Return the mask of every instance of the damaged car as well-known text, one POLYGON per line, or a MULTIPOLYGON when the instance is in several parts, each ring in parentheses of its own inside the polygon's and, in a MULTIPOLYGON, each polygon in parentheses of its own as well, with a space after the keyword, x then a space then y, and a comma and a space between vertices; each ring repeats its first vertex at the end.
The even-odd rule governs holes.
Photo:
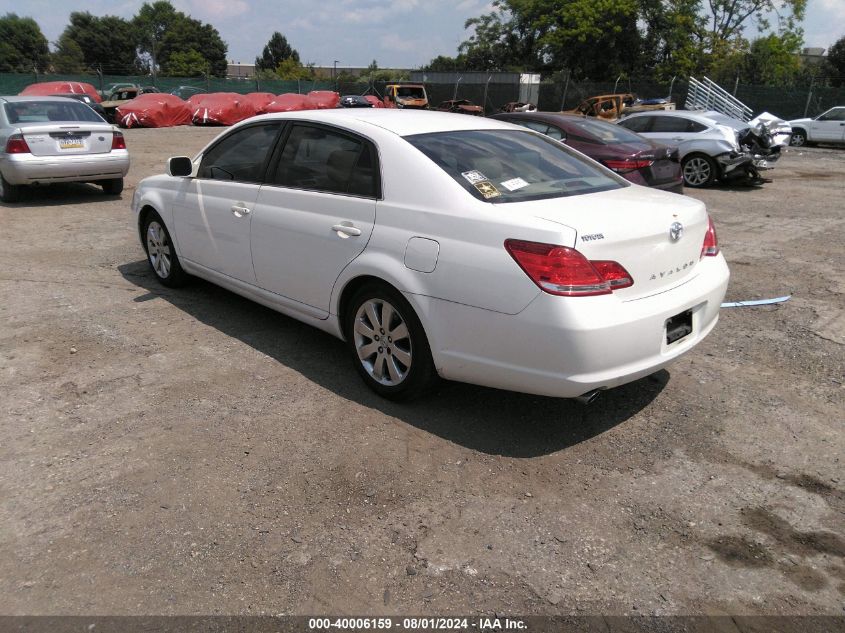
POLYGON ((771 168, 780 157, 781 145, 776 142, 765 120, 752 125, 714 111, 664 111, 633 114, 622 120, 617 124, 641 135, 678 148, 685 185, 691 187, 705 187, 717 181, 741 181, 751 185, 764 182, 760 172, 771 168))

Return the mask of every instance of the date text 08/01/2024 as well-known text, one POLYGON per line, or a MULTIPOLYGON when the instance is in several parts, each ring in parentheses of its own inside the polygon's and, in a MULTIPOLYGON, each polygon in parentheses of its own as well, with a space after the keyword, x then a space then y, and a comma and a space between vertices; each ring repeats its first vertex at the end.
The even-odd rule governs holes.
POLYGON ((389 630, 393 628, 412 631, 425 630, 466 630, 487 631, 520 630, 526 629, 526 623, 520 619, 502 618, 483 618, 409 617, 404 618, 378 617, 355 617, 333 618, 326 617, 322 618, 308 618, 308 630, 324 630, 335 629, 358 630, 389 630))

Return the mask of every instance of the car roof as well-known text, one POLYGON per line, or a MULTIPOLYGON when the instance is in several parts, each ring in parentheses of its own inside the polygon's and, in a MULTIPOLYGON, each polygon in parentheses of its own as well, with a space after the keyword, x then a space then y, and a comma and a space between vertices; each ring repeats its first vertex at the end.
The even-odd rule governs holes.
POLYGON ((371 108, 373 109, 341 109, 309 110, 269 114, 247 120, 253 122, 257 119, 270 120, 296 119, 321 123, 343 125, 351 129, 364 132, 372 125, 401 136, 429 133, 486 129, 501 129, 514 130, 514 125, 505 122, 487 118, 471 117, 461 114, 432 111, 371 108))
POLYGON ((583 115, 563 112, 531 111, 529 112, 501 112, 490 115, 494 118, 510 118, 517 119, 521 118, 542 120, 548 122, 553 122, 557 123, 564 122, 571 122, 582 121, 586 119, 583 115))
POLYGON ((61 96, 23 96, 17 95, 15 96, 4 96, 0 97, 0 101, 11 103, 24 102, 64 102, 69 100, 69 97, 61 96))
POLYGON ((713 110, 657 110, 652 111, 632 113, 624 119, 635 118, 640 118, 646 116, 671 117, 681 117, 694 120, 706 125, 722 124, 723 125, 742 125, 747 127, 746 123, 713 110))

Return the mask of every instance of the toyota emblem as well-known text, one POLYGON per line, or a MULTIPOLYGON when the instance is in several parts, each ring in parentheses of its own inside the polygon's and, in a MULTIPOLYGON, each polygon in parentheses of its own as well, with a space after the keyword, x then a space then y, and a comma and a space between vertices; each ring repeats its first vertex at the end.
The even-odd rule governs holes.
POLYGON ((677 242, 682 236, 684 231, 683 225, 679 222, 674 222, 670 227, 669 234, 670 238, 673 242, 677 242))

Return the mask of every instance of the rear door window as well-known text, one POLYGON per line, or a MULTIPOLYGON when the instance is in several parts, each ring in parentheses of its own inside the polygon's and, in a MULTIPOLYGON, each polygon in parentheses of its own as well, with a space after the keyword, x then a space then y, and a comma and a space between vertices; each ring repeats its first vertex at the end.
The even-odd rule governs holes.
POLYGON ((379 185, 377 156, 374 146, 367 140, 323 127, 304 124, 294 124, 287 139, 272 180, 273 184, 293 188, 377 198, 379 194, 379 185))

